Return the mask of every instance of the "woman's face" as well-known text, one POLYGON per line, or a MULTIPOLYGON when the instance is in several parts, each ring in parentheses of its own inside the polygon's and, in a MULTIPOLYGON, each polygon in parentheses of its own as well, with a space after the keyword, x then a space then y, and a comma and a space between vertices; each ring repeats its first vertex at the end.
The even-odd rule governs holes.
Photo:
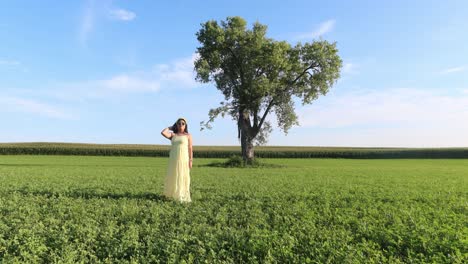
POLYGON ((186 132, 185 131, 186 124, 184 120, 178 120, 176 124, 178 129, 178 131, 182 132, 186 132))

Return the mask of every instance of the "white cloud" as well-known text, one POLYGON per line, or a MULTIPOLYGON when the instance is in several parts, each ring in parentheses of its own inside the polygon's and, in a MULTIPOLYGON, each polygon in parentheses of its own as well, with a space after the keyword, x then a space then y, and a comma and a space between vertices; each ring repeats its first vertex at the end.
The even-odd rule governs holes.
POLYGON ((0 103, 2 107, 0 111, 25 112, 58 119, 75 119, 72 115, 66 113, 62 110, 46 103, 39 102, 35 100, 6 96, 2 96, 4 97, 0 97, 0 103))
POLYGON ((294 136, 304 145, 352 146, 396 147, 468 147, 468 121, 468 93, 461 91, 447 95, 438 91, 411 88, 413 89, 396 89, 381 91, 363 91, 338 95, 329 95, 318 100, 313 105, 307 106, 298 111, 300 126, 296 131, 309 131, 308 136, 298 135, 294 136))
POLYGON ((358 69, 357 71, 358 65, 354 63, 350 63, 348 62, 343 64, 343 68, 342 69, 343 73, 350 74, 354 74, 358 73, 358 69))
POLYGON ((20 90, 13 92, 18 95, 22 91, 22 96, 45 97, 57 99, 63 101, 77 101, 82 102, 89 99, 96 100, 109 99, 107 98, 126 96, 130 94, 152 93, 156 93, 164 89, 191 89, 204 85, 195 81, 195 74, 193 64, 197 55, 194 54, 189 57, 178 59, 165 64, 157 64, 147 70, 130 72, 124 72, 118 73, 107 78, 69 83, 58 83, 48 84, 47 87, 34 89, 20 90))
POLYGON ((155 66, 153 70, 153 74, 160 77, 158 78, 163 84, 167 84, 170 86, 177 84, 178 86, 182 86, 186 88, 192 88, 201 85, 195 81, 194 63, 198 55, 194 54, 191 56, 186 58, 180 59, 174 61, 170 64, 160 64, 155 66))
POLYGON ((95 17, 95 8, 94 1, 90 0, 88 0, 86 5, 79 25, 78 36, 79 41, 82 46, 85 46, 87 43, 89 35, 92 31, 94 27, 95 17))
POLYGON ((353 93, 320 100, 314 105, 306 107, 300 113, 300 122, 302 126, 329 128, 343 128, 355 126, 384 126, 393 125, 397 126, 416 125, 416 124, 429 126, 436 125, 449 125, 453 122, 457 123, 466 122, 463 120, 468 120, 468 96, 464 95, 445 95, 419 89, 392 89, 394 90, 353 93))
POLYGON ((128 92, 155 92, 161 89, 168 89, 193 88, 201 85, 195 81, 195 74, 193 69, 194 61, 197 58, 195 54, 190 57, 179 59, 167 64, 157 64, 148 71, 144 71, 119 74, 108 79, 97 81, 95 86, 107 89, 118 90, 128 92))
POLYGON ((333 20, 328 20, 320 24, 319 27, 312 32, 298 34, 296 38, 297 39, 301 40, 304 39, 312 39, 320 37, 329 32, 333 30, 335 24, 335 20, 331 19, 333 20))
POLYGON ((446 74, 458 72, 464 71, 467 68, 464 66, 460 66, 458 67, 454 67, 446 69, 443 70, 438 73, 442 74, 446 74))
POLYGON ((120 9, 115 9, 109 10, 109 15, 111 19, 126 21, 130 21, 134 19, 136 16, 137 15, 133 12, 123 9, 118 8, 120 9))
POLYGON ((94 30, 96 26, 95 26, 102 18, 106 18, 114 20, 126 21, 130 21, 136 18, 136 13, 120 8, 111 7, 112 1, 104 1, 88 0, 85 5, 83 11, 78 27, 78 39, 81 46, 86 46, 88 42, 89 37, 94 30))
POLYGON ((98 81, 97 86, 103 87, 107 89, 125 91, 141 92, 148 91, 157 91, 160 87, 160 83, 156 80, 147 79, 143 77, 138 76, 134 76, 126 74, 122 74, 110 78, 106 80, 98 81))
POLYGON ((0 67, 1 65, 8 66, 18 66, 22 64, 18 61, 14 60, 10 60, 0 59, 0 67))

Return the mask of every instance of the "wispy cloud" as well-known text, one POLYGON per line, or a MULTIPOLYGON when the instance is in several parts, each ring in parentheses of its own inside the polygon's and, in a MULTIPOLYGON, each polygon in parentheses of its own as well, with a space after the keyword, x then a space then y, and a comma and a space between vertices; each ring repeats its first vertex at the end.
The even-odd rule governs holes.
POLYGON ((126 21, 130 21, 136 18, 136 14, 133 12, 124 9, 118 8, 120 9, 113 9, 109 10, 109 15, 111 19, 126 21))
POLYGON ((194 54, 189 57, 175 60, 167 64, 158 64, 147 71, 125 73, 119 74, 107 79, 97 81, 98 86, 107 89, 129 92, 155 92, 161 89, 186 88, 193 88, 200 85, 195 80, 195 74, 193 70, 193 66, 197 55, 194 54))
POLYGON ((78 28, 78 39, 81 46, 86 46, 88 42, 90 36, 96 27, 96 24, 104 18, 105 19, 115 20, 122 21, 130 21, 136 18, 136 14, 128 10, 116 7, 112 7, 112 1, 104 1, 88 0, 84 6, 82 16, 81 16, 78 28))
POLYGON ((0 111, 25 112, 47 117, 58 119, 65 119, 67 120, 76 118, 72 116, 59 108, 46 103, 41 102, 34 100, 16 97, 6 96, 2 96, 0 99, 0 103, 2 107, 0 111))
POLYGON ((348 74, 354 74, 358 73, 358 65, 354 63, 346 62, 345 62, 342 69, 343 73, 348 74))
POLYGON ((0 57, 0 68, 1 70, 6 69, 4 70, 20 71, 25 73, 29 72, 29 70, 21 61, 8 59, 1 59, 0 57))
POLYGON ((105 80, 97 81, 97 85, 106 89, 114 90, 119 91, 135 92, 139 92, 158 91, 160 88, 160 83, 156 80, 149 77, 142 76, 138 74, 120 74, 105 80))
POLYGON ((21 62, 14 60, 10 60, 0 59, 0 67, 1 65, 6 66, 20 66, 21 64, 21 62))
POLYGON ((82 15, 81 20, 79 25, 78 36, 79 41, 82 46, 86 46, 88 39, 89 35, 92 31, 94 27, 95 17, 95 5, 93 0, 92 0, 87 1, 87 2, 82 15))
POLYGON ((468 94, 462 91, 455 94, 447 94, 427 89, 397 89, 382 91, 363 91, 334 96, 330 95, 320 99, 313 105, 305 107, 299 111, 299 121, 302 128, 312 128, 322 134, 304 139, 304 144, 315 145, 397 147, 466 147, 468 143, 466 136, 468 132, 468 94), (321 141, 313 141, 314 137, 321 138, 321 141))
POLYGON ((439 73, 442 74, 448 74, 458 72, 465 71, 466 69, 466 67, 464 66, 460 66, 458 67, 454 67, 445 69, 440 71, 439 73))
POLYGON ((153 68, 156 75, 160 76, 160 80, 163 82, 173 83, 175 84, 177 83, 186 88, 193 88, 201 85, 195 81, 194 63, 198 56, 198 54, 193 54, 189 57, 175 60, 169 64, 160 64, 153 68))
POLYGON ((343 128, 357 126, 380 126, 393 125, 397 126, 416 125, 426 125, 430 126, 437 125, 450 129, 451 124, 464 123, 468 118, 468 96, 462 93, 454 95, 446 95, 421 89, 392 89, 394 90, 368 92, 363 91, 333 97, 320 100, 314 105, 306 107, 300 112, 300 122, 303 126, 327 128, 343 128))
MULTIPOLYGON (((23 90, 21 96, 45 97, 63 101, 83 102, 87 100, 106 100, 112 98, 117 98, 134 94, 156 93, 162 90, 181 89, 191 89, 204 85, 195 81, 195 73, 193 69, 193 65, 197 55, 194 54, 188 57, 177 59, 164 64, 157 64, 147 70, 128 72, 121 72, 106 78, 68 83, 60 83, 48 84, 47 88, 23 90)), ((19 92, 14 93, 19 95, 19 92)))
POLYGON ((329 32, 333 30, 335 24, 335 20, 331 19, 332 20, 328 20, 320 24, 315 30, 311 32, 303 33, 298 34, 295 38, 298 40, 309 39, 314 39, 320 37, 329 32))

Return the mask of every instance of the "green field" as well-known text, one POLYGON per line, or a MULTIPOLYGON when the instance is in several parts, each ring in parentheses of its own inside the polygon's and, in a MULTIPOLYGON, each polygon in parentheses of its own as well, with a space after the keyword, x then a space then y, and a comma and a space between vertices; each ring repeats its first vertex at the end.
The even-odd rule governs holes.
POLYGON ((264 162, 284 166, 242 169, 210 167, 205 165, 220 159, 196 159, 192 173, 192 204, 181 204, 161 198, 167 158, 143 157, 39 156, 6 156, 0 156, 0 262, 55 263, 119 263, 158 263, 363 263, 462 263, 468 260, 468 159, 448 160, 395 159, 387 160, 313 159, 265 159, 264 162))

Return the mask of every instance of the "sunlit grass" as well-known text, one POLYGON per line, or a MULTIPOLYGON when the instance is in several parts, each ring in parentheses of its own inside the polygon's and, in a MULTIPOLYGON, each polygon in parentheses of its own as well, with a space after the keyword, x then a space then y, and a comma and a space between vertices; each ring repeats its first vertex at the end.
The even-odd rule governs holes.
POLYGON ((163 179, 166 171, 167 158, 95 157, 69 156, 0 156, 0 261, 41 262, 67 261, 73 263, 82 261, 91 262, 222 262, 297 263, 318 262, 346 263, 357 262, 412 262, 461 263, 466 260, 468 230, 466 218, 468 214, 468 160, 355 160, 333 159, 267 159, 263 161, 280 167, 242 168, 221 168, 206 165, 223 161, 219 159, 196 159, 192 173, 192 204, 181 204, 162 198, 163 179))

